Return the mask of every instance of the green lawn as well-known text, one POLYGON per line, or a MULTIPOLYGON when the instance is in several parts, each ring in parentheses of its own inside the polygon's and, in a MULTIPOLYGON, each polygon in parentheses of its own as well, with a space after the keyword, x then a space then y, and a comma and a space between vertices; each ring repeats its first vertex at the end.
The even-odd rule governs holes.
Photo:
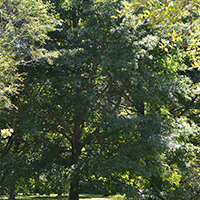
MULTIPOLYGON (((17 196, 16 199, 29 200, 58 200, 57 195, 35 195, 31 196, 17 196)), ((84 194, 80 194, 80 200, 88 200, 86 199, 91 200, 111 200, 111 198, 106 198, 101 196, 103 195, 98 195, 84 194)), ((5 200, 9 198, 6 196, 0 196, 0 199, 3 199, 1 200, 5 199, 5 200)))
POLYGON ((80 200, 84 200, 88 199, 93 200, 108 200, 109 199, 110 200, 110 198, 101 197, 103 196, 101 195, 96 195, 87 194, 83 195, 80 195, 80 200))

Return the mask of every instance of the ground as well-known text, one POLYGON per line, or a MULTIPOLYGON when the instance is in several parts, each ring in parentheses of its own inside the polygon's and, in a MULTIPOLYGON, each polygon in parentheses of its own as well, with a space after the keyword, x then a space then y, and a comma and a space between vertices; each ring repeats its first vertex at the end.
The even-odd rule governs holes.
MULTIPOLYGON (((58 200, 57 195, 42 195, 24 196, 20 195, 16 197, 16 199, 29 200, 58 200)), ((97 195, 85 194, 81 194, 80 196, 80 200, 112 200, 115 198, 111 197, 102 197, 102 195, 97 195)), ((8 199, 8 196, 0 196, 0 199, 6 199, 4 200, 8 199)))

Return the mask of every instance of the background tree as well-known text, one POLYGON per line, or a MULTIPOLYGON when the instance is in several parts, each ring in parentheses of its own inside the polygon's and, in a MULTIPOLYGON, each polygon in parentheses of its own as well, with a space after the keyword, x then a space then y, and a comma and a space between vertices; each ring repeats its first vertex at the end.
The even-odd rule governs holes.
POLYGON ((53 53, 47 52, 42 46, 47 38, 46 32, 54 29, 56 24, 57 24, 55 16, 47 14, 50 4, 43 4, 41 0, 37 2, 33 0, 16 0, 15 2, 8 0, 3 0, 0 4, 1 21, 0 24, 0 47, 1 69, 0 73, 1 75, 1 83, 0 81, 1 94, 0 98, 1 102, 1 108, 6 107, 11 107, 11 103, 9 97, 11 96, 9 95, 17 92, 17 86, 20 86, 20 76, 17 70, 16 65, 20 63, 24 65, 33 65, 37 63, 39 59, 43 58, 47 58, 53 55, 53 53))
POLYGON ((27 173, 32 168, 25 169, 27 166, 28 155, 32 149, 28 149, 34 141, 32 137, 25 136, 23 131, 18 127, 21 116, 23 114, 26 103, 22 97, 18 95, 20 90, 23 90, 23 81, 26 75, 18 72, 18 66, 33 67, 46 59, 50 61, 50 57, 55 56, 57 53, 45 50, 43 47, 48 38, 46 34, 49 30, 54 30, 59 21, 56 15, 48 12, 50 4, 45 4, 41 1, 27 0, 18 1, 3 0, 0 4, 1 21, 0 24, 0 52, 1 64, 0 75, 1 73, 0 84, 1 92, 0 97, 1 133, 1 150, 0 154, 2 171, 1 176, 1 189, 4 191, 5 186, 11 188, 10 199, 15 199, 14 194, 15 186, 21 182, 23 176, 26 177, 27 173), (17 167, 26 170, 18 170, 21 174, 17 173, 17 167))
MULTIPOLYGON (((118 15, 112 17, 121 17, 124 15, 133 15, 137 27, 146 20, 148 20, 150 24, 154 27, 158 24, 163 24, 164 28, 159 30, 163 33, 168 32, 168 36, 170 36, 170 42, 166 43, 163 39, 162 42, 164 43, 163 48, 167 47, 169 44, 180 43, 184 46, 186 41, 187 41, 187 53, 190 59, 193 60, 193 66, 198 68, 199 64, 199 26, 200 20, 199 16, 200 14, 199 10, 200 5, 197 0, 188 1, 190 0, 166 1, 161 1, 147 0, 143 1, 123 1, 124 9, 118 11, 118 15), (188 23, 185 23, 185 19, 188 19, 188 23), (184 39, 187 35, 187 40, 184 39)), ((104 0, 98 0, 95 2, 104 2, 104 0)), ((114 3, 117 0, 113 0, 114 3)))

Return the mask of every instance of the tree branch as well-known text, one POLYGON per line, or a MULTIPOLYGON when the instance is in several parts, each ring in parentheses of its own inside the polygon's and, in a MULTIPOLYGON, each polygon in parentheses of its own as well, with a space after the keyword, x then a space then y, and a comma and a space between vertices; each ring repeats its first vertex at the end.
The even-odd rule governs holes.
POLYGON ((47 112, 43 111, 42 110, 42 114, 45 116, 56 119, 63 127, 65 130, 66 128, 66 131, 70 133, 71 137, 73 134, 72 132, 71 129, 68 124, 66 125, 67 122, 64 122, 60 117, 56 116, 53 115, 47 112))

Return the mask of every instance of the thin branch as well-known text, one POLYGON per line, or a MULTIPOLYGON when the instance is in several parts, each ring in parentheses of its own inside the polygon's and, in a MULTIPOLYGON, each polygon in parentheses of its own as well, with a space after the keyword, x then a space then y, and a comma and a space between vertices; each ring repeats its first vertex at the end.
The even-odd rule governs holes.
POLYGON ((72 144, 72 140, 67 134, 60 130, 59 129, 59 128, 52 125, 51 124, 51 128, 60 133, 66 138, 68 139, 71 144, 72 144))
POLYGON ((124 89, 121 89, 120 94, 118 100, 118 101, 115 106, 113 110, 112 109, 111 114, 114 114, 119 107, 121 103, 124 92, 124 89))
POLYGON ((69 135, 73 135, 72 131, 71 130, 71 129, 68 124, 66 125, 67 122, 66 122, 59 117, 57 116, 55 116, 47 112, 43 111, 42 114, 45 116, 56 119, 64 128, 65 130, 66 128, 66 132, 67 131, 71 134, 69 135))
POLYGON ((195 101, 199 96, 200 95, 196 95, 192 100, 188 106, 177 116, 179 117, 185 114, 189 109, 195 101))

